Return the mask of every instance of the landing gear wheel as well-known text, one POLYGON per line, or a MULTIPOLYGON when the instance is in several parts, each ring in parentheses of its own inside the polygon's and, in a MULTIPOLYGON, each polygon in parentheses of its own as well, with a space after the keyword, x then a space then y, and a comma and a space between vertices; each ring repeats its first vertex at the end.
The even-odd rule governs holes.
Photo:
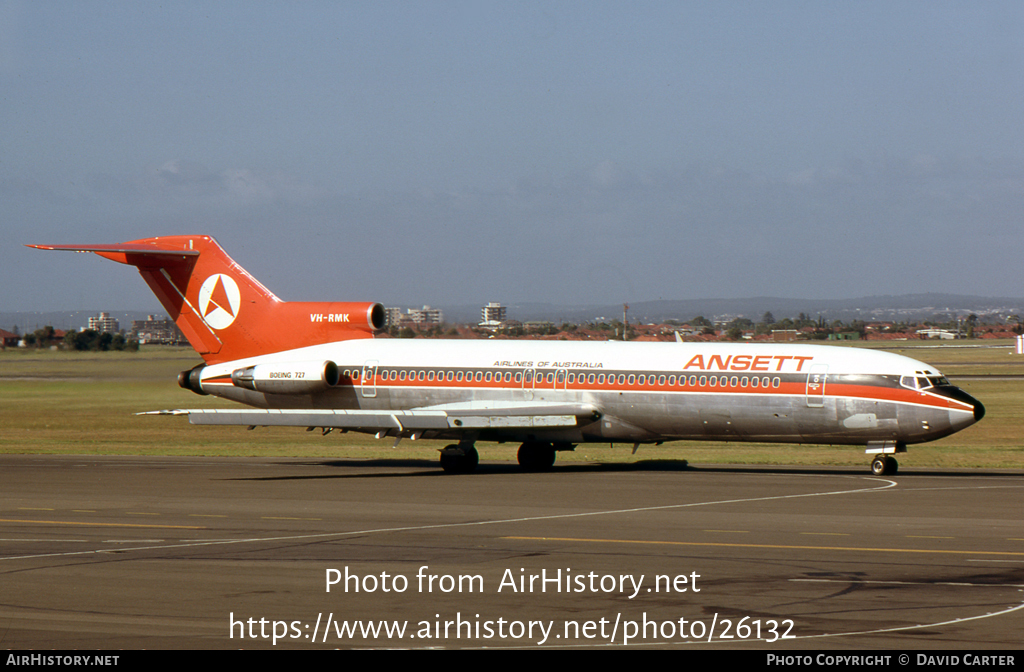
POLYGON ((469 473, 474 472, 479 462, 479 456, 477 451, 473 445, 462 445, 452 444, 444 448, 440 453, 440 463, 443 470, 447 473, 469 473))
POLYGON ((524 470, 531 471, 545 471, 551 469, 555 461, 555 451, 552 445, 548 443, 534 442, 522 443, 518 451, 517 458, 520 465, 524 470))
POLYGON ((891 475, 897 473, 898 467, 898 463, 896 459, 892 457, 879 455, 872 460, 871 467, 871 471, 875 476, 891 475))

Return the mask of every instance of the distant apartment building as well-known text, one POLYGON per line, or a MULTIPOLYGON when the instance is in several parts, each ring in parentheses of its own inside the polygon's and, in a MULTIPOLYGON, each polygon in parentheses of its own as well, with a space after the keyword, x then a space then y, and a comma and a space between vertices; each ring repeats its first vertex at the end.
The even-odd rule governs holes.
POLYGON ((109 313, 105 312, 101 312, 98 317, 92 317, 88 318, 88 329, 94 330, 101 333, 108 333, 115 334, 120 332, 119 321, 110 317, 109 313))
POLYGON ((173 321, 169 319, 158 319, 153 315, 149 315, 146 320, 133 320, 130 338, 141 344, 177 344, 184 341, 184 336, 173 321))
POLYGON ((403 317, 401 308, 388 307, 390 308, 385 308, 386 324, 387 327, 397 326, 402 322, 403 317))
POLYGON ((427 324, 442 324, 444 321, 442 309, 435 309, 425 304, 422 309, 408 309, 407 316, 409 320, 418 325, 427 324))
POLYGON ((478 326, 493 329, 500 327, 507 319, 507 308, 499 303, 491 302, 481 308, 481 321, 478 326))

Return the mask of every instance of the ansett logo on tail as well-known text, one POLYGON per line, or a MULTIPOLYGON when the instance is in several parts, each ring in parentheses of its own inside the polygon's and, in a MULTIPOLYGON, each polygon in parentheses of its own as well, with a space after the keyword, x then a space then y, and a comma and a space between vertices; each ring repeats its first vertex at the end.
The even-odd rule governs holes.
POLYGON ((204 281, 199 290, 199 310, 204 321, 213 329, 224 329, 231 325, 236 318, 240 307, 240 293, 237 285, 232 278, 224 274, 213 274, 204 281))

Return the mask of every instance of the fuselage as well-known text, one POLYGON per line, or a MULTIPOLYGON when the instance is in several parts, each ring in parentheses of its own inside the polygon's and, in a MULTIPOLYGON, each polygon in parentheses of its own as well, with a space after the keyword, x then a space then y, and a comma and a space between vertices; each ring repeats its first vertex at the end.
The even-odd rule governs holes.
MULTIPOLYGON (((483 408, 513 404, 584 404, 596 410, 591 421, 557 429, 487 428, 473 440, 564 442, 655 442, 683 439, 839 444, 920 443, 952 434, 980 420, 985 408, 975 399, 950 384, 935 367, 901 355, 860 348, 795 344, 729 344, 489 340, 353 339, 205 366, 200 373, 202 391, 259 408, 401 410, 428 408, 483 408), (337 365, 333 379, 318 382, 311 380, 325 363, 337 365), (240 382, 240 371, 256 372, 257 382, 240 382)), ((465 438, 465 432, 425 432, 424 438, 465 438)))

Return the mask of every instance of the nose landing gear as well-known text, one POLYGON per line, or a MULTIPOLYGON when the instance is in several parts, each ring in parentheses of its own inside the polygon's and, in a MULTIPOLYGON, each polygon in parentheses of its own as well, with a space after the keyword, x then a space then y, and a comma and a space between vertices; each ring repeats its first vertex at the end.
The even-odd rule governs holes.
POLYGON ((906 452, 906 444, 902 442, 884 441, 886 442, 874 442, 868 443, 866 453, 874 455, 870 467, 872 474, 879 476, 896 474, 899 466, 897 461, 893 455, 906 452))
POLYGON ((890 475, 896 474, 898 469, 898 461, 894 458, 890 456, 879 455, 872 460, 870 468, 872 473, 877 476, 890 475))

